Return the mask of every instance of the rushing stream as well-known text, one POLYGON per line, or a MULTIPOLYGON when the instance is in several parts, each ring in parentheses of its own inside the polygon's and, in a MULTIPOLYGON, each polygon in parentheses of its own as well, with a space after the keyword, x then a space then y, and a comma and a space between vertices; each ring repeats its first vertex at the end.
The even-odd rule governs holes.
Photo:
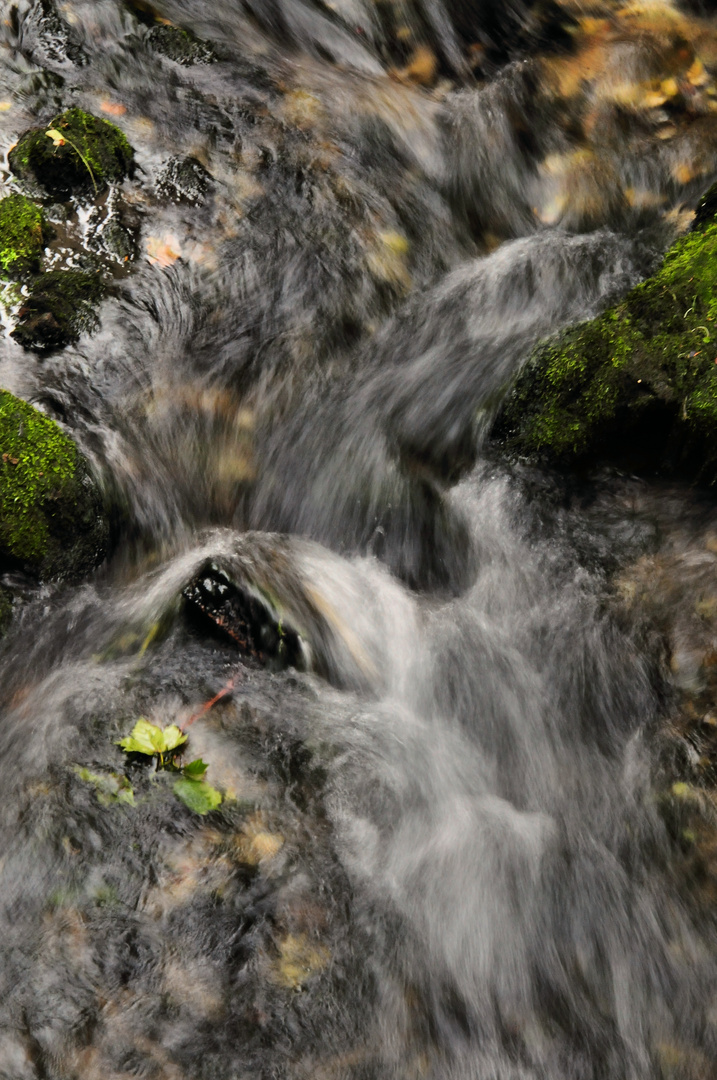
MULTIPOLYGON (((251 1080, 255 1078, 495 1080, 706 1080, 717 1075, 717 936, 714 923, 684 897, 655 792, 655 739, 667 693, 643 640, 609 606, 611 574, 655 548, 680 517, 684 531, 717 529, 717 511, 689 492, 606 473, 574 492, 556 476, 502 461, 488 437, 502 394, 538 339, 595 313, 650 271, 717 170, 717 121, 696 77, 689 124, 671 113, 672 130, 611 117, 618 85, 673 69, 664 12, 610 40, 599 61, 571 58, 594 83, 584 145, 576 147, 576 101, 588 92, 560 58, 578 18, 618 4, 562 4, 529 16, 518 2, 240 0, 72 1, 56 6, 23 0, 1 5, 0 132, 5 153, 27 127, 73 105, 113 117, 136 148, 138 171, 120 193, 139 233, 137 258, 119 266, 97 330, 64 351, 38 358, 5 335, 0 342, 0 383, 60 420, 84 448, 115 507, 113 554, 89 581, 40 586, 14 573, 15 621, 2 647, 0 850, 0 1076, 12 1080, 251 1080), (141 715, 161 724, 184 723, 226 801, 207 819, 191 813, 145 765, 128 763, 134 806, 86 779, 126 769, 116 743, 141 715), (232 642, 186 614, 181 592, 204 571, 244 584, 284 613, 292 665, 242 663, 232 642), (180 66, 150 47, 155 15, 190 28, 216 50, 215 62, 180 66), (159 178, 173 154, 196 157, 214 178, 204 199, 163 200, 159 178), (232 693, 194 718, 232 680, 232 693)), ((77 203, 58 222, 57 260, 72 260, 93 229, 90 210, 77 203)), ((717 29, 690 21, 688 68, 699 40, 717 62, 717 29)))

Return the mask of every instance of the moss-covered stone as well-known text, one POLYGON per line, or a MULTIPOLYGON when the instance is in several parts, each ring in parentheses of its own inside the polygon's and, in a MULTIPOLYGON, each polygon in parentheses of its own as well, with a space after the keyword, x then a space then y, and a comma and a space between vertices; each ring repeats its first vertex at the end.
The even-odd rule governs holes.
POLYGON ((0 200, 0 272, 2 276, 16 278, 39 270, 41 260, 47 236, 47 223, 41 209, 22 195, 16 194, 0 200))
POLYGON ((41 275, 34 283, 31 293, 20 310, 18 323, 11 336, 26 349, 42 352, 60 348, 77 341, 83 332, 90 332, 98 326, 97 307, 105 294, 104 284, 98 275, 79 271, 65 271, 59 270, 41 275))
POLYGON ((669 469, 685 467, 712 480, 717 472, 717 221, 714 216, 672 246, 656 274, 628 292, 623 301, 596 319, 576 327, 538 347, 520 375, 493 432, 511 451, 530 456, 540 456, 557 463, 636 454, 646 466, 669 469))
POLYGON ((58 425, 31 406, 6 391, 0 391, 0 569, 20 566, 43 577, 76 577, 88 571, 100 561, 106 551, 108 530, 98 489, 90 475, 85 461, 73 442, 58 425))
POLYGON ((133 172, 134 152, 122 131, 112 123, 75 107, 53 118, 45 127, 31 130, 24 134, 8 156, 9 165, 15 175, 38 184, 54 198, 67 198, 71 193, 100 192, 111 182, 121 180, 133 172), (47 131, 56 131, 62 139, 49 137, 47 131))
POLYGON ((187 66, 195 64, 208 64, 216 61, 216 56, 211 46, 207 43, 199 39, 191 32, 175 26, 165 25, 157 25, 149 31, 148 40, 154 50, 182 66, 187 66))

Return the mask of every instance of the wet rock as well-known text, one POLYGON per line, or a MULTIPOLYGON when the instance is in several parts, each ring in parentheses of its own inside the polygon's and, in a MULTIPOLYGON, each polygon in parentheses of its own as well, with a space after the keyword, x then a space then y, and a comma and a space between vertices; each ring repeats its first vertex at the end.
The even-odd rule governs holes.
POLYGON ((633 288, 621 302, 594 320, 573 328, 536 348, 507 399, 492 434, 512 453, 564 465, 606 460, 624 463, 633 470, 679 472, 712 480, 717 472, 717 311, 714 296, 717 283, 717 218, 706 219, 709 196, 703 205, 701 227, 674 243, 655 275, 633 288))
POLYGON ((178 203, 201 204, 204 200, 209 190, 214 184, 213 179, 199 161, 192 157, 171 157, 157 177, 157 192, 161 197, 178 203))
POLYGON ((8 155, 8 162, 14 174, 21 179, 36 183, 53 198, 63 199, 72 194, 103 191, 108 183, 120 181, 133 172, 134 152, 123 133, 116 125, 77 108, 73 108, 53 118, 46 126, 26 132, 8 155), (47 132, 57 132, 56 137, 49 136, 47 132))
POLYGON ((209 64, 216 60, 215 52, 209 44, 199 39, 189 31, 175 26, 165 25, 157 25, 152 28, 148 35, 148 40, 154 50, 169 59, 183 66, 189 66, 195 64, 209 64))
POLYGON ((16 194, 0 200, 0 265, 3 276, 18 277, 38 271, 48 233, 48 226, 42 210, 22 195, 16 194))
POLYGON ((226 572, 214 563, 209 563, 183 591, 184 598, 191 612, 205 623, 209 622, 237 645, 242 656, 259 664, 272 667, 303 666, 303 651, 299 635, 292 627, 284 626, 280 616, 269 599, 232 580, 226 572))
POLYGON ((38 43, 33 49, 33 54, 52 64, 82 66, 87 64, 87 58, 70 26, 60 16, 52 0, 41 0, 31 17, 38 43))
POLYGON ((96 206, 89 219, 87 246, 91 251, 107 255, 115 262, 125 263, 134 261, 137 254, 137 241, 141 218, 136 209, 128 206, 122 201, 117 190, 112 190, 104 207, 96 206))
POLYGON ((62 348, 77 341, 82 333, 95 329, 99 322, 96 311, 98 305, 105 293, 105 288, 98 275, 79 271, 64 271, 60 270, 41 275, 35 282, 30 295, 20 310, 18 323, 11 336, 26 349, 41 352, 62 348))
POLYGON ((108 528, 100 495, 86 462, 72 441, 57 424, 28 404, 6 391, 0 391, 0 567, 6 570, 18 566, 41 577, 78 577, 92 569, 104 556, 107 546, 108 528))
POLYGON ((0 639, 5 636, 10 626, 13 616, 13 596, 10 590, 0 586, 0 639))

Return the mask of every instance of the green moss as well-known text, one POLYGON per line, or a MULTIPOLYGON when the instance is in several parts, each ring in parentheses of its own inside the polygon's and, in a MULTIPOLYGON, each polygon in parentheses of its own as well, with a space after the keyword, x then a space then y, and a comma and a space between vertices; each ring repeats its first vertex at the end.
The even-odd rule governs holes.
POLYGON ((512 451, 566 461, 594 454, 609 456, 611 444, 643 430, 649 418, 659 415, 665 450, 674 456, 698 455, 705 469, 714 473, 717 462, 717 222, 714 218, 674 244, 656 274, 630 291, 622 302, 593 321, 574 328, 536 349, 509 396, 495 432, 512 451))
POLYGON ((84 460, 69 437, 55 423, 28 404, 6 391, 0 391, 0 564, 19 565, 45 576, 80 574, 94 564, 104 551, 107 530, 96 488, 89 475, 84 460))
POLYGON ((15 194, 0 200, 0 269, 4 277, 20 277, 28 273, 38 272, 46 240, 47 224, 42 211, 28 199, 21 195, 15 194))
POLYGON ((96 328, 99 322, 96 310, 105 293, 105 288, 99 276, 79 271, 65 271, 59 270, 41 275, 34 283, 31 293, 20 310, 18 323, 11 336, 25 348, 41 352, 63 347, 78 340, 82 332, 88 332, 96 328))
POLYGON ((133 171, 134 152, 122 131, 116 125, 74 107, 55 117, 46 126, 26 132, 8 155, 9 165, 15 175, 22 179, 35 182, 55 198, 64 198, 73 193, 101 191, 111 182, 121 180, 133 171), (56 130, 65 141, 59 146, 46 132, 56 130))

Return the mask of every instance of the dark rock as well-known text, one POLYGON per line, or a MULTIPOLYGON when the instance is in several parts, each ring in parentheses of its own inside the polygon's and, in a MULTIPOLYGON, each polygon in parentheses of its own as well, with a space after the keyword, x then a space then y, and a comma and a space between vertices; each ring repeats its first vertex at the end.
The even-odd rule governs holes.
POLYGON ((284 626, 266 599, 233 581, 225 571, 213 563, 209 563, 182 592, 190 611, 202 622, 210 623, 235 644, 244 658, 271 667, 302 666, 303 649, 297 632, 290 627, 284 626))
POLYGON ((100 495, 86 462, 72 441, 57 424, 25 402, 6 391, 0 391, 0 565, 5 570, 19 566, 43 578, 53 577, 76 578, 91 570, 105 555, 108 539, 108 528, 100 495))
POLYGON ((44 352, 60 348, 77 341, 82 333, 95 329, 100 324, 95 310, 105 293, 105 288, 98 275, 77 271, 64 271, 60 270, 41 275, 35 282, 30 295, 19 312, 19 321, 11 336, 25 348, 33 351, 44 352))
POLYGON ((45 60, 52 64, 70 64, 76 66, 83 66, 87 64, 87 58, 71 28, 60 16, 52 0, 41 0, 34 14, 38 44, 32 55, 39 52, 45 60))
POLYGON ((127 206, 121 199, 117 191, 112 191, 104 207, 97 206, 90 217, 89 224, 87 246, 92 251, 108 255, 116 262, 133 262, 137 254, 137 237, 140 224, 140 215, 132 208, 127 206))
POLYGON ((94 116, 77 108, 73 108, 53 118, 45 127, 34 129, 24 134, 7 157, 12 172, 21 179, 36 183, 54 198, 63 199, 74 193, 100 192, 111 182, 117 182, 133 172, 134 151, 120 129, 108 121, 94 116), (63 141, 56 140, 47 135, 48 131, 56 131, 63 141))
POLYGON ((175 26, 157 25, 150 30, 148 37, 151 47, 157 52, 169 59, 183 66, 189 66, 195 64, 208 64, 216 61, 216 55, 211 45, 199 39, 189 31, 175 26))
POLYGON ((157 178, 157 192, 161 197, 178 203, 201 204, 204 200, 208 191, 214 184, 214 180, 201 163, 192 157, 172 157, 166 163, 157 178))

